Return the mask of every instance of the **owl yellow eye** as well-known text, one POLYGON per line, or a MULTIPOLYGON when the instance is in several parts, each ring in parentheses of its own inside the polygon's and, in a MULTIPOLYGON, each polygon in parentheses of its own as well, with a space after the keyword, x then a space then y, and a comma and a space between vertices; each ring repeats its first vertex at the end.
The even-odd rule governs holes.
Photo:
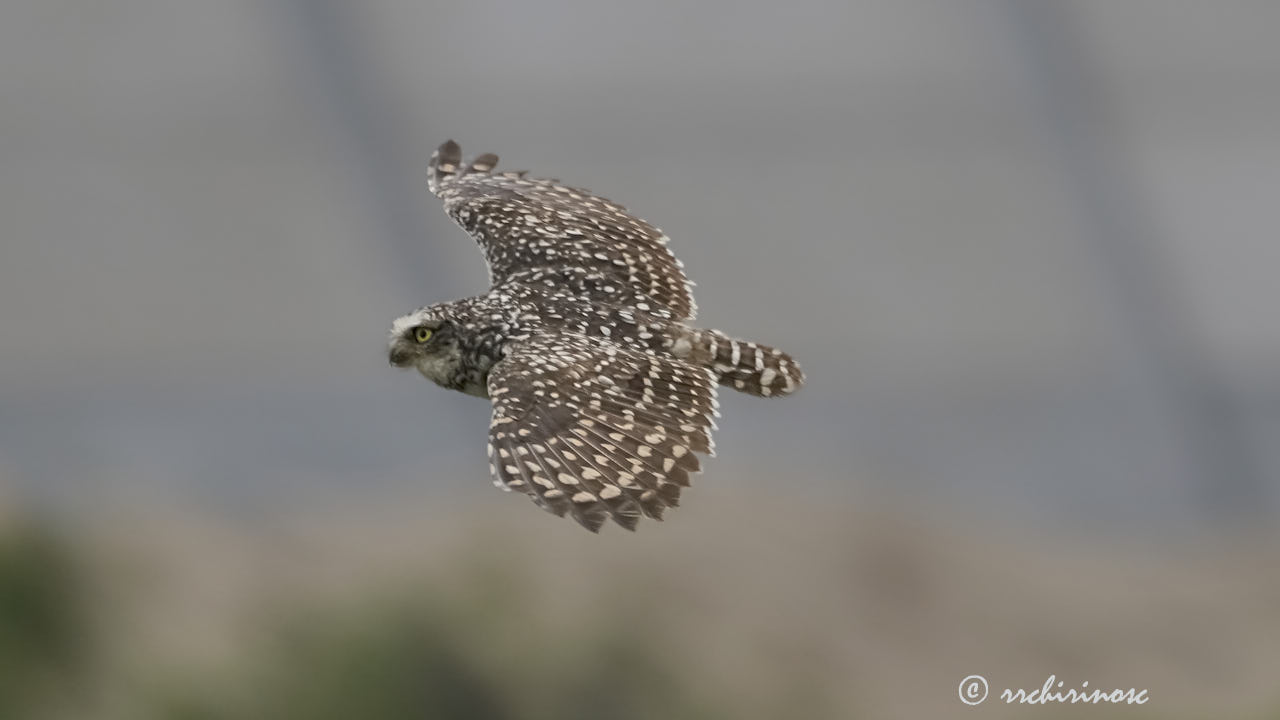
POLYGON ((424 343, 428 341, 432 335, 432 330, 424 327, 419 327, 415 329, 414 336, 417 343, 424 343))

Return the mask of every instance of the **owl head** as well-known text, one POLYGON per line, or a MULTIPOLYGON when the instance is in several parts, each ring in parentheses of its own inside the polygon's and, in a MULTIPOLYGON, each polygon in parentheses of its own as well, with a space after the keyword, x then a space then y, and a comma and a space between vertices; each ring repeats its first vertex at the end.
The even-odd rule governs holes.
POLYGON ((388 344, 389 363, 394 366, 404 368, 416 368, 421 374, 442 386, 455 388, 462 370, 463 359, 459 346, 456 326, 451 322, 446 307, 437 305, 425 307, 395 320, 390 330, 388 344))

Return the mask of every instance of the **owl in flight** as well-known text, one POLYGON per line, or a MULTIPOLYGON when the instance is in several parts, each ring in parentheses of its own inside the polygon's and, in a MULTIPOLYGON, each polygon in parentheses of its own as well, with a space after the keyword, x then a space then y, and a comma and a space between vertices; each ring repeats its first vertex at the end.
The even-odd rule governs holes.
POLYGON ((490 290, 482 295, 424 307, 393 321, 389 337, 389 360, 394 367, 413 368, 443 387, 491 399, 492 409, 487 452, 495 486, 526 493, 535 504, 558 516, 568 515, 595 533, 607 518, 633 530, 642 514, 660 520, 700 468, 698 454, 713 455, 718 384, 764 398, 792 394, 805 380, 799 365, 783 351, 692 326, 696 309, 688 280, 662 232, 613 202, 552 180, 526 177, 524 172, 497 172, 497 156, 485 153, 464 164, 458 144, 448 140, 431 156, 428 188, 442 200, 447 214, 479 244, 489 267, 490 290))

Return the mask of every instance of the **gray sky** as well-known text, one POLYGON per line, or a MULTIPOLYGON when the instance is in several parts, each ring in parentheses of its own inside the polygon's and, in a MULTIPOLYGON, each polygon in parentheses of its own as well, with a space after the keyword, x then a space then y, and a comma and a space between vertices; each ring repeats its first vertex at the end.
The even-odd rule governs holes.
POLYGON ((1271 37, 1280 9, 1266 4, 1060 2, 1057 26, 1039 29, 1067 43, 1088 85, 1058 88, 1034 22, 1005 3, 464 3, 145 3, 138 0, 105 7, 21 2, 0 10, 0 218, 0 476, 31 492, 83 498, 132 483, 224 497, 283 497, 325 487, 357 489, 429 482, 468 496, 491 491, 482 460, 486 406, 386 368, 382 339, 392 317, 419 305, 483 291, 486 276, 478 252, 425 191, 425 159, 444 138, 616 199, 666 230, 696 283, 702 323, 789 349, 811 375, 806 393, 778 403, 727 397, 718 458, 704 481, 815 488, 852 502, 867 488, 905 489, 933 502, 1009 503, 1064 522, 1172 524, 1204 503, 1205 473, 1189 465, 1186 438, 1204 419, 1181 417, 1199 388, 1153 381, 1153 356, 1106 249, 1117 242, 1082 189, 1102 182, 1125 191, 1120 214, 1144 235, 1139 273, 1174 302, 1165 319, 1235 414, 1255 477, 1244 483, 1274 508, 1280 484, 1280 403, 1274 199, 1280 184, 1280 51, 1271 37), (1072 137, 1046 108, 1057 92, 1084 99, 1087 128, 1072 137))

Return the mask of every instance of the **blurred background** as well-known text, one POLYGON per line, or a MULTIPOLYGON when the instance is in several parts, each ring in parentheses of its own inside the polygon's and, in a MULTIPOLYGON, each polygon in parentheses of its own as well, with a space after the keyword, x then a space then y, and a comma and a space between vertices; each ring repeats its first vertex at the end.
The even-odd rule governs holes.
POLYGON ((1280 296, 1276 210, 1280 179, 1280 5, 1258 2, 1018 2, 690 3, 309 1, 186 3, 6 2, 0 13, 0 718, 909 718, 966 712, 987 717, 1277 717, 1280 712, 1280 296), (592 536, 490 486, 483 454, 488 405, 387 367, 384 332, 398 314, 486 289, 483 259, 425 189, 426 159, 448 137, 518 168, 594 189, 663 227, 697 285, 701 324, 790 350, 809 372, 807 389, 784 402, 725 395, 716 458, 666 523, 592 536), (1071 687, 1148 688, 1145 708, 1018 708, 995 700, 1001 688, 1039 688, 1051 673, 1071 687), (958 681, 983 673, 993 696, 975 711, 958 702, 958 681))

